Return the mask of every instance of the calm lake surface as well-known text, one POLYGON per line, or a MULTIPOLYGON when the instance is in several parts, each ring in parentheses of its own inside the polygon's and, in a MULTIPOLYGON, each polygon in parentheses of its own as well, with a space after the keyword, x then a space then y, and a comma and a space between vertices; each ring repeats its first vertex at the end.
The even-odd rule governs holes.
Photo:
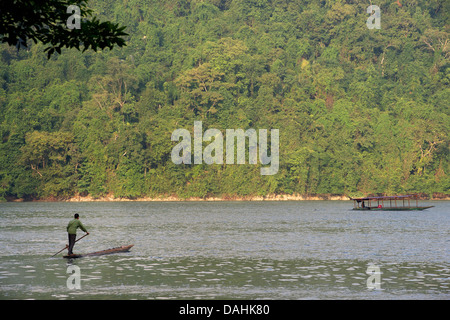
MULTIPOLYGON (((424 211, 396 212, 354 212, 350 201, 285 201, 281 202, 106 202, 64 203, 50 202, 0 203, 0 299, 450 299, 450 201, 421 201, 422 205, 436 206, 424 211), (131 252, 69 260, 61 258, 64 252, 54 257, 50 257, 67 244, 66 226, 76 212, 91 234, 75 244, 74 253, 86 253, 134 243, 131 252), (81 289, 68 289, 67 282, 71 265, 79 268, 81 289), (371 289, 367 286, 369 277, 371 283, 380 283, 377 288, 371 289), (369 273, 368 268, 379 268, 379 272, 369 273)), ((79 230, 77 238, 85 234, 79 230)))

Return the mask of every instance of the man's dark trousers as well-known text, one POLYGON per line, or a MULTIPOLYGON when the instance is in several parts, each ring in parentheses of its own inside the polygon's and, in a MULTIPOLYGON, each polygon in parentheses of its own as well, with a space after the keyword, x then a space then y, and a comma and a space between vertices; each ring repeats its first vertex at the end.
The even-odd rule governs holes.
POLYGON ((70 255, 74 253, 72 252, 75 242, 76 238, 76 234, 68 234, 69 243, 68 252, 69 256, 70 255))

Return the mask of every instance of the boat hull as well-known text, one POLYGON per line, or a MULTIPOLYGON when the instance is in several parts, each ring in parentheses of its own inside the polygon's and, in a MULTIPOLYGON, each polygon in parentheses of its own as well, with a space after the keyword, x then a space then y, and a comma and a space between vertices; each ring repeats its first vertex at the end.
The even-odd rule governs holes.
POLYGON ((423 207, 390 207, 380 208, 376 207, 372 208, 365 207, 367 208, 353 208, 353 210, 360 211, 419 211, 424 210, 435 206, 425 206, 423 207))
POLYGON ((68 258, 70 259, 75 258, 79 258, 89 256, 97 256, 111 254, 123 252, 127 252, 135 245, 129 245, 127 246, 123 246, 109 249, 95 252, 84 254, 78 254, 66 255, 62 257, 64 258, 68 258))

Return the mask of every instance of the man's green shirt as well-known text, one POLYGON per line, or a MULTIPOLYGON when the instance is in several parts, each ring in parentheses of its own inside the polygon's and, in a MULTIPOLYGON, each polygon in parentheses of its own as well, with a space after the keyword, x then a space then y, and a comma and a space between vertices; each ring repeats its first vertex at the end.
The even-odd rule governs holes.
POLYGON ((77 227, 78 229, 79 227, 82 231, 87 232, 86 228, 83 225, 78 219, 74 219, 70 221, 67 227, 67 232, 70 234, 76 234, 77 227))

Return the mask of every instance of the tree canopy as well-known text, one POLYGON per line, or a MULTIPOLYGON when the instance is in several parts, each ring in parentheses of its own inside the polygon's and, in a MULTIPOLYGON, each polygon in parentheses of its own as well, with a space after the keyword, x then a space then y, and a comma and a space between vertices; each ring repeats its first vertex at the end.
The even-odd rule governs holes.
MULTIPOLYGON (((303 0, 285 1, 233 0, 89 1, 91 15, 97 21, 111 21, 119 33, 112 33, 112 38, 126 31, 126 44, 98 52, 90 51, 80 52, 70 36, 62 42, 35 41, 19 51, 8 45, 30 36, 11 37, 0 48, 0 198, 65 198, 77 195, 128 197, 132 198, 148 196, 209 197, 259 196, 270 194, 358 194, 422 192, 449 194, 449 149, 450 53, 448 21, 449 2, 444 0, 422 1, 375 1, 381 11, 381 29, 369 29, 366 24, 370 1, 350 0, 317 1, 303 0), (192 133, 194 121, 203 121, 203 129, 280 129, 280 166, 277 175, 261 176, 259 165, 245 164, 173 164, 170 153, 176 142, 171 141, 171 132, 182 127, 192 133), (45 52, 56 46, 60 48, 48 60, 45 52)), ((48 35, 48 39, 57 39, 73 33, 75 29, 48 35)), ((57 20, 67 19, 67 12, 63 11, 57 20)), ((85 47, 94 44, 82 40, 85 47)))
POLYGON ((20 48, 27 47, 29 41, 40 42, 49 46, 45 49, 50 57, 55 51, 61 53, 61 48, 76 48, 80 51, 80 46, 85 50, 92 49, 94 50, 108 48, 112 49, 116 44, 120 47, 126 44, 122 36, 128 35, 123 31, 126 27, 108 21, 101 22, 93 15, 93 11, 87 7, 87 0, 77 1, 76 7, 71 0, 1 0, 0 5, 0 37, 1 41, 20 48), (80 24, 76 27, 72 27, 73 22, 69 13, 77 16, 72 19, 78 19, 80 24))

